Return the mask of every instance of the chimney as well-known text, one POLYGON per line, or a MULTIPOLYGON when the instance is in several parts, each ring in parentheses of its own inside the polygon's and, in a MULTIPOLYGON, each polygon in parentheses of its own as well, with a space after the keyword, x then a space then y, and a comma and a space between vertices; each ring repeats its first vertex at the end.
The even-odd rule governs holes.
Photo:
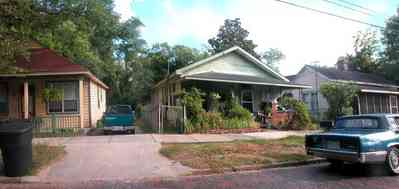
POLYGON ((336 68, 341 71, 354 71, 355 69, 355 67, 350 63, 346 57, 339 57, 337 62, 336 64, 336 68))

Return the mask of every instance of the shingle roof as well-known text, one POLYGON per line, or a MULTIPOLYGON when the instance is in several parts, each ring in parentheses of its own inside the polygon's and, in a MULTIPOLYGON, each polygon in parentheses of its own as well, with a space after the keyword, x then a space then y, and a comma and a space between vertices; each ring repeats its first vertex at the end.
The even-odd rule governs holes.
POLYGON ((293 81, 296 77, 296 75, 287 75, 289 76, 285 76, 288 80, 293 81))
POLYGON ((309 66, 308 64, 308 66, 332 80, 340 80, 351 81, 362 82, 373 83, 382 84, 395 85, 394 81, 390 81, 379 75, 375 74, 366 73, 355 71, 342 71, 335 68, 329 67, 323 67, 309 66))
POLYGON ((267 79, 260 77, 245 75, 232 74, 213 72, 207 72, 203 73, 195 74, 187 76, 188 79, 208 80, 223 81, 228 81, 234 83, 257 83, 261 84, 262 83, 266 85, 269 84, 273 84, 287 86, 287 87, 296 85, 297 86, 302 86, 304 85, 292 83, 281 80, 271 78, 267 79))
POLYGON ((88 70, 79 64, 75 64, 70 61, 66 58, 57 54, 51 50, 46 48, 35 49, 31 50, 29 61, 23 57, 17 58, 16 65, 18 67, 26 70, 32 73, 56 73, 63 72, 61 73, 70 72, 87 72, 88 70))

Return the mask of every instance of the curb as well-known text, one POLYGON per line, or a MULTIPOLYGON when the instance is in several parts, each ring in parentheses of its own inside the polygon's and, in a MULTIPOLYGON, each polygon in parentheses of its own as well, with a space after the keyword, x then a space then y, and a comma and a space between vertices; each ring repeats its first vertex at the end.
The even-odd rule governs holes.
POLYGON ((40 177, 36 176, 30 176, 16 177, 12 177, 0 176, 0 183, 4 183, 8 184, 17 183, 21 184, 24 183, 37 183, 41 182, 41 181, 40 177))
POLYGON ((287 167, 293 167, 305 165, 314 164, 318 164, 328 162, 324 159, 320 158, 316 158, 312 159, 303 161, 292 161, 267 165, 257 165, 243 166, 228 168, 224 168, 215 172, 215 170, 210 169, 206 169, 194 170, 191 175, 195 176, 198 175, 206 175, 222 173, 235 172, 248 171, 264 169, 280 168, 287 167))

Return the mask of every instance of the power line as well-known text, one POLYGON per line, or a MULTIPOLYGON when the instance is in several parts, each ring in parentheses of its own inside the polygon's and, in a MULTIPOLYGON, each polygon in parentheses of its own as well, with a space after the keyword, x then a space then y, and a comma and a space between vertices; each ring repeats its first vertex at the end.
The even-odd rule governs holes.
POLYGON ((373 15, 369 13, 364 11, 353 8, 349 6, 338 3, 334 1, 328 0, 321 0, 331 4, 333 4, 337 6, 345 8, 353 11, 358 12, 365 15, 373 15))
POLYGON ((283 0, 275 0, 275 1, 289 5, 304 9, 315 12, 319 12, 318 13, 327 15, 331 16, 345 20, 350 21, 377 28, 381 29, 385 29, 383 28, 385 27, 374 24, 372 24, 367 22, 352 18, 344 16, 343 16, 336 14, 325 11, 320 10, 305 6, 290 2, 283 0))
POLYGON ((377 12, 373 10, 359 5, 348 1, 346 0, 336 0, 341 2, 352 6, 355 7, 365 10, 369 11, 370 12, 376 13, 377 12))

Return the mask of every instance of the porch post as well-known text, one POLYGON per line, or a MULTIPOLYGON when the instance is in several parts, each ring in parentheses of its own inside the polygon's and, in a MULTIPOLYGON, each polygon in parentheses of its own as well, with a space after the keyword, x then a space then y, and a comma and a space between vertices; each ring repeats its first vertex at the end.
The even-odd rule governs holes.
POLYGON ((83 82, 83 78, 82 78, 80 79, 79 80, 79 106, 80 122, 80 127, 83 128, 84 126, 84 110, 83 112, 84 108, 84 91, 83 82))
POLYGON ((23 97, 24 101, 24 107, 23 105, 24 113, 24 119, 29 119, 29 90, 28 81, 24 81, 23 87, 24 99, 23 97))
POLYGON ((360 99, 360 95, 357 95, 358 111, 358 115, 361 115, 362 114, 361 109, 360 99))

